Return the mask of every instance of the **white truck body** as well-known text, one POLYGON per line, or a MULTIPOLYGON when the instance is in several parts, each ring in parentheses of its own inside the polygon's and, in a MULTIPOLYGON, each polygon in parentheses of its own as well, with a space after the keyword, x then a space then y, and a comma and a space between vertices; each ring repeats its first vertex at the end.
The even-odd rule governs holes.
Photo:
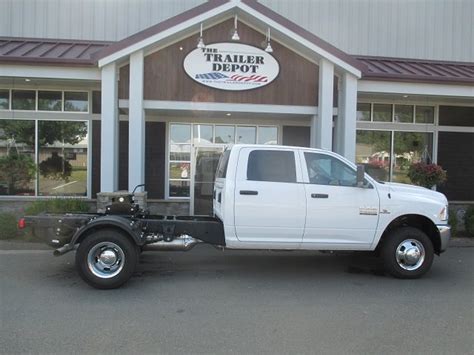
POLYGON ((57 247, 54 255, 60 255, 76 249, 76 267, 81 277, 95 288, 117 288, 133 275, 141 251, 187 251, 199 243, 208 243, 224 249, 327 250, 375 251, 383 258, 385 271, 399 278, 419 278, 430 269, 435 254, 439 254, 447 248, 450 235, 447 200, 443 194, 424 188, 408 185, 377 182, 348 160, 334 153, 321 150, 285 146, 235 145, 224 152, 218 165, 213 197, 214 216, 173 216, 151 215, 134 202, 133 194, 122 195, 106 207, 106 213, 28 216, 19 224, 24 228, 26 222, 57 247))
POLYGON ((224 224, 226 248, 241 249, 336 250, 375 251, 383 234, 392 222, 404 216, 419 216, 431 221, 440 233, 439 252, 446 250, 449 237, 447 222, 448 201, 444 195, 438 192, 417 186, 394 183, 379 183, 365 173, 365 184, 361 187, 356 185, 357 171, 356 165, 335 153, 322 150, 298 147, 259 145, 234 145, 225 152, 219 164, 214 193, 214 213, 224 224), (279 178, 280 170, 294 170, 294 178, 289 181, 261 181, 249 176, 249 169, 258 169, 250 159, 255 159, 256 154, 263 155, 259 158, 275 168, 267 172, 263 179, 271 180, 271 174, 275 175, 277 180, 284 180, 279 178), (331 180, 313 180, 307 164, 312 157, 318 158, 329 175, 333 169, 331 180), (295 163, 287 163, 292 155, 295 163), (346 180, 339 180, 342 175, 346 180))

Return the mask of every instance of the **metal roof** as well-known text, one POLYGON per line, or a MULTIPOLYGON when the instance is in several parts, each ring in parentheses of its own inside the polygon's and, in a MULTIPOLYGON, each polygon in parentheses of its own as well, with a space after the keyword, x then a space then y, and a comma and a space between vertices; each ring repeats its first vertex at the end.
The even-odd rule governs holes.
POLYGON ((18 38, 0 37, 0 62, 39 64, 82 65, 96 66, 96 61, 91 58, 91 55, 111 44, 110 42, 88 41, 77 40, 26 38, 18 38))
MULTIPOLYGON (((97 66, 96 58, 100 51, 107 51, 108 47, 114 48, 118 42, 110 42, 77 40, 30 38, 6 37, 0 37, 0 63, 21 63, 33 65, 44 64, 52 64, 70 66, 97 66)), ((359 61, 363 68, 362 79, 414 82, 423 82, 463 84, 474 84, 474 63, 451 62, 414 59, 364 56, 354 55, 352 61, 359 61)))
POLYGON ((380 57, 355 56, 358 60, 362 62, 367 66, 367 70, 363 72, 363 79, 370 79, 417 82, 432 82, 447 83, 474 84, 474 63, 450 62, 415 59, 394 58, 380 57))

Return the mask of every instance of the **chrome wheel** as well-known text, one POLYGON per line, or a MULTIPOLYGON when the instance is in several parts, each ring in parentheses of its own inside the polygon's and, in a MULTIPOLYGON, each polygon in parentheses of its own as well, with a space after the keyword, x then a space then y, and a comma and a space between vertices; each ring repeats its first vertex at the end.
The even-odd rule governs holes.
POLYGON ((124 267, 125 257, 123 250, 116 244, 112 242, 102 242, 93 246, 88 253, 87 261, 89 270, 96 276, 104 279, 111 278, 119 274, 124 267))
POLYGON ((408 239, 401 242, 398 246, 396 250, 396 259, 399 266, 405 270, 412 271, 418 269, 423 263, 425 259, 425 249, 422 243, 417 240, 413 239, 408 239))

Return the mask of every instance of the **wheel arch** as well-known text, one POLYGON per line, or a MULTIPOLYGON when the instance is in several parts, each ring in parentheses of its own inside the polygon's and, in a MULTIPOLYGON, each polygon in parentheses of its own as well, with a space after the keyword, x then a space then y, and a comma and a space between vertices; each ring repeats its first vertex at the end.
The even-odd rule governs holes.
POLYGON ((115 230, 128 237, 131 241, 137 245, 142 245, 143 243, 140 237, 136 231, 134 231, 130 225, 131 222, 121 217, 115 216, 108 216, 107 218, 103 217, 95 220, 88 224, 84 227, 77 231, 73 237, 70 244, 75 245, 80 243, 89 235, 98 231, 103 230, 115 230))
POLYGON ((432 220, 425 216, 417 214, 407 214, 398 217, 393 220, 385 229, 381 237, 377 246, 376 250, 379 250, 384 241, 388 236, 392 230, 402 227, 407 226, 411 227, 416 228, 422 231, 428 236, 432 243, 435 252, 438 256, 441 251, 441 240, 440 236, 439 231, 435 224, 432 220))

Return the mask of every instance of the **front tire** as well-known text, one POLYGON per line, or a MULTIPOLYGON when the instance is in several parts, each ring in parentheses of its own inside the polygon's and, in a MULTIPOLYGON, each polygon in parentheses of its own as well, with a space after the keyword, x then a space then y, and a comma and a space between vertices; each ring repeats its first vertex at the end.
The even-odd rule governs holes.
POLYGON ((397 278, 408 279, 413 279, 418 278, 425 274, 431 267, 434 257, 434 250, 432 242, 424 232, 416 228, 410 227, 401 227, 390 232, 386 237, 382 247, 382 256, 384 263, 385 269, 388 273, 397 278))
POLYGON ((128 237, 119 231, 111 229, 105 229, 94 232, 86 237, 80 244, 77 250, 75 262, 79 274, 84 281, 93 287, 101 289, 110 289, 117 288, 124 284, 132 275, 136 267, 138 259, 138 248, 128 237))

